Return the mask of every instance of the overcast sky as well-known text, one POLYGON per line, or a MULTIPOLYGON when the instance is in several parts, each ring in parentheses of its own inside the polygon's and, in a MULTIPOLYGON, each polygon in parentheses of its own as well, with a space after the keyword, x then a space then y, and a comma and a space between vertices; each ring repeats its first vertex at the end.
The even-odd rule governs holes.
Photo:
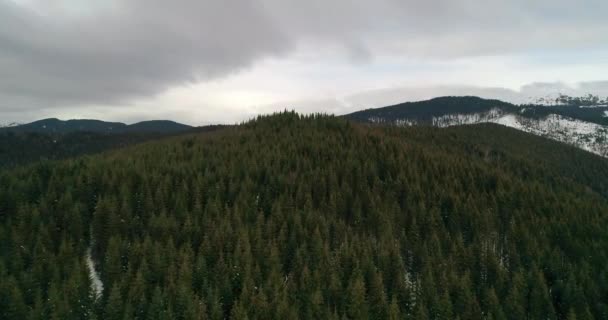
POLYGON ((215 0, 0 0, 0 123, 29 121, 47 117, 86 118, 131 122, 152 119, 170 119, 194 125, 237 122, 259 114, 287 108, 303 112, 326 112, 340 114, 360 109, 437 96, 470 94, 522 103, 532 97, 561 92, 574 95, 590 93, 608 96, 608 3, 604 0, 215 0))

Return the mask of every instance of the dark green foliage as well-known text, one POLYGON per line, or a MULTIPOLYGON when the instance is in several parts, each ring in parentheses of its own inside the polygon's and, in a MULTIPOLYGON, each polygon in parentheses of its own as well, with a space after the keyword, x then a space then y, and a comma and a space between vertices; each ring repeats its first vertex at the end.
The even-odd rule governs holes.
POLYGON ((123 134, 109 135, 97 133, 80 132, 61 135, 51 135, 39 133, 26 133, 0 132, 0 168, 7 167, 12 167, 38 161, 42 161, 63 159, 80 155, 97 153, 103 151, 123 147, 147 140, 161 137, 154 134, 149 135, 139 134, 123 134))
MULTIPOLYGON (((146 128, 140 128, 138 123, 127 128, 134 128, 111 134, 99 132, 89 132, 83 131, 64 133, 49 133, 33 132, 12 128, 0 129, 0 169, 34 162, 63 159, 86 154, 93 154, 112 149, 120 148, 142 142, 161 138, 176 134, 177 130, 170 130, 157 132, 153 130, 156 122, 140 123, 146 128)), ((188 132, 201 132, 214 131, 225 126, 205 126, 207 127, 189 128, 188 132)))
POLYGON ((95 156, 36 165, 0 172, 0 319, 11 319, 541 319, 605 319, 608 291, 608 224, 608 161, 563 145, 496 126, 473 126, 446 129, 366 127, 337 118, 318 115, 303 117, 293 113, 281 113, 215 132, 174 137, 95 156), (105 290, 100 298, 93 297, 85 256, 90 247, 105 290))

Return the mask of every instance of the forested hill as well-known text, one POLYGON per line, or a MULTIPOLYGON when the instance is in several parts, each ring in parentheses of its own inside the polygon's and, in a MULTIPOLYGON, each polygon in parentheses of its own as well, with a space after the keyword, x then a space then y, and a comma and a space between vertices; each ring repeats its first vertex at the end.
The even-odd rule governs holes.
POLYGON ((87 132, 111 134, 132 133, 167 133, 184 132, 193 128, 187 125, 167 120, 160 120, 144 121, 129 125, 118 122, 109 122, 97 120, 79 119, 65 120, 61 120, 54 118, 40 120, 25 124, 10 126, 11 127, 0 128, 0 132, 6 131, 15 132, 54 134, 63 134, 77 132, 87 132))
POLYGON ((379 121, 386 122, 390 122, 406 119, 423 123, 432 124, 433 118, 443 116, 447 114, 469 114, 486 112, 494 108, 498 108, 511 111, 515 111, 518 108, 514 105, 498 100, 490 100, 472 96, 466 96, 462 97, 440 97, 424 101, 408 102, 386 107, 362 110, 346 115, 347 118, 364 122, 375 122, 379 121))
MULTIPOLYGON (((141 131, 138 125, 134 131, 130 129, 122 133, 115 132, 111 134, 101 132, 77 131, 61 133, 27 132, 14 131, 10 130, 0 131, 0 169, 18 166, 40 161, 58 160, 88 154, 93 154, 108 150, 121 148, 146 141, 158 139, 169 136, 183 134, 182 130, 178 132, 167 131, 163 132, 155 131, 156 122, 146 122, 141 131)), ((217 130, 226 127, 221 125, 213 125, 201 127, 191 128, 186 132, 205 132, 217 130)))
POLYGON ((483 125, 448 128, 414 127, 403 128, 358 125, 340 118, 284 113, 257 119, 237 127, 155 141, 94 156, 0 171, 0 319, 506 319, 602 319, 607 317, 608 275, 608 160, 568 146, 495 125, 483 125))

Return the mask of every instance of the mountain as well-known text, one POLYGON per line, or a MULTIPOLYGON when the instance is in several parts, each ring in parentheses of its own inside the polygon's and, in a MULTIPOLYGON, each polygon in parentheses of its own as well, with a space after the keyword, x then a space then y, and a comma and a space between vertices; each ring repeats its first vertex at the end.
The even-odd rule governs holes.
POLYGON ((128 125, 118 122, 108 122, 97 120, 80 119, 63 121, 55 118, 50 118, 14 126, 0 128, 0 131, 27 132, 32 132, 50 134, 64 134, 74 132, 89 132, 111 134, 132 132, 143 133, 170 133, 183 132, 193 128, 190 126, 171 121, 165 120, 160 120, 146 121, 128 125))
POLYGON ((371 109, 355 112, 346 116, 348 118, 360 121, 379 122, 393 122, 410 119, 422 124, 433 124, 433 119, 450 114, 468 114, 483 113, 495 108, 503 110, 515 111, 516 107, 512 104, 496 100, 490 100, 469 96, 463 97, 440 97, 429 100, 416 102, 409 102, 381 108, 371 109))
POLYGON ((54 318, 63 319, 464 319, 602 319, 608 313, 608 233, 608 160, 568 145, 491 123, 441 128, 426 126, 372 126, 323 115, 303 116, 290 112, 260 117, 244 124, 203 133, 191 133, 63 161, 43 162, 0 172, 0 319, 54 318))
MULTIPOLYGON (((580 148, 608 158, 608 106, 583 104, 579 105, 556 105, 552 106, 536 105, 516 105, 496 100, 489 100, 476 97, 441 97, 425 101, 405 103, 387 107, 360 111, 344 116, 347 118, 362 122, 391 124, 400 126, 427 125, 442 127, 470 124, 485 123, 496 123, 573 145, 580 148)), ((570 101, 581 101, 574 99, 570 101)))
POLYGON ((125 131, 130 132, 157 132, 161 133, 176 132, 182 132, 187 131, 193 128, 193 127, 172 121, 166 120, 154 120, 150 121, 146 121, 140 122, 130 125, 126 127, 125 131))

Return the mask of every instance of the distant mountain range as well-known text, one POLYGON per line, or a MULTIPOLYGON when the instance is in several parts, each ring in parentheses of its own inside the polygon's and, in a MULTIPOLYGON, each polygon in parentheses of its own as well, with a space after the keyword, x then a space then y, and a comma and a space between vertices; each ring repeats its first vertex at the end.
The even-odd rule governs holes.
MULTIPOLYGON (((608 102, 593 97, 573 98, 562 96, 556 100, 554 105, 529 104, 525 105, 516 105, 502 101, 471 96, 462 97, 440 97, 424 101, 404 103, 380 108, 368 109, 342 116, 358 122, 404 126, 418 125, 442 127, 483 123, 496 123, 569 144, 608 158, 608 102)), ((129 125, 118 122, 108 122, 97 120, 69 120, 65 121, 54 118, 49 118, 25 124, 13 124, 0 128, 0 132, 33 133, 47 134, 53 136, 82 132, 101 134, 175 134, 209 129, 205 127, 194 127, 168 120, 144 121, 129 125)))
POLYGON ((53 134, 63 134, 75 132, 87 132, 112 134, 127 133, 174 133, 191 130, 194 127, 172 121, 166 120, 160 120, 144 121, 129 125, 118 122, 108 122, 97 120, 82 119, 70 120, 61 120, 54 118, 49 118, 25 124, 15 125, 11 125, 0 129, 0 130, 18 132, 29 132, 53 134))
MULTIPOLYGON (((542 105, 516 105, 497 100, 493 100, 470 97, 441 97, 425 101, 411 102, 380 108, 364 110, 349 114, 343 117, 361 122, 402 126, 423 125, 441 127, 482 123, 496 123, 569 144, 608 158, 608 105, 583 103, 579 105, 570 103, 566 104, 548 106, 542 105)), ((575 99, 566 101, 580 101, 575 99)))

